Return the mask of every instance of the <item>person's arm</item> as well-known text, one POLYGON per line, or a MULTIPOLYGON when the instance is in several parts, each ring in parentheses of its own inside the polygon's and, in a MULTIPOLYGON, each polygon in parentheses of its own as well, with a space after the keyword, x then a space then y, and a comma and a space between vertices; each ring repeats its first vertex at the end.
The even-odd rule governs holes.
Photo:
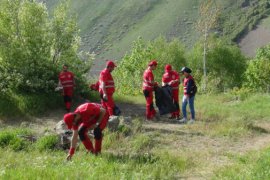
POLYGON ((193 82, 193 81, 194 80, 190 79, 187 84, 187 94, 189 98, 192 88, 193 82))
POLYGON ((76 147, 78 139, 78 130, 73 130, 73 135, 72 136, 70 148, 68 156, 66 158, 67 160, 71 160, 72 157, 75 152, 76 147))
POLYGON ((105 86, 105 82, 103 81, 101 81, 101 87, 103 94, 103 99, 106 100, 107 100, 107 92, 105 86))
POLYGON ((106 113, 106 110, 104 108, 100 108, 100 112, 97 120, 96 126, 98 126, 101 122, 106 113))
POLYGON ((154 75, 151 73, 149 77, 149 80, 148 80, 152 85, 153 86, 158 86, 158 81, 157 83, 154 79, 154 75))

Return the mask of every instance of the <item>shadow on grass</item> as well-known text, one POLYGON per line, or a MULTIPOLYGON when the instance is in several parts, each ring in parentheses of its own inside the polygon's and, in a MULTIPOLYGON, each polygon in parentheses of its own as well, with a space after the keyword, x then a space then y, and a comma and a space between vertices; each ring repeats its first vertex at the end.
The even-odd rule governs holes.
POLYGON ((269 134, 270 132, 266 129, 255 125, 251 123, 247 125, 247 128, 250 130, 260 133, 269 134))
POLYGON ((138 164, 143 164, 147 163, 149 164, 153 164, 159 161, 160 159, 159 157, 155 156, 152 154, 147 153, 143 154, 121 154, 108 153, 104 154, 104 157, 110 162, 124 163, 128 163, 132 162, 138 164))
POLYGON ((204 134, 199 132, 188 132, 176 130, 163 129, 159 129, 148 127, 143 127, 143 130, 146 132, 155 132, 157 131, 163 134, 169 134, 180 135, 184 135, 199 136, 204 136, 204 134))

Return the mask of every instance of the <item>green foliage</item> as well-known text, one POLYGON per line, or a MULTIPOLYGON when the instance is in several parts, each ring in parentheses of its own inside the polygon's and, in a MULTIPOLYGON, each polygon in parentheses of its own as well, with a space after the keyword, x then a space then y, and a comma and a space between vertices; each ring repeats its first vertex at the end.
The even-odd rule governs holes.
POLYGON ((256 57, 255 59, 250 61, 248 64, 247 71, 246 69, 245 76, 246 80, 245 81, 245 87, 251 88, 253 91, 260 92, 270 92, 270 84, 269 86, 270 78, 270 45, 264 47, 259 49, 257 52, 256 57))
MULTIPOLYGON (((246 59, 241 53, 240 49, 235 45, 229 44, 223 39, 219 39, 212 36, 209 40, 206 64, 208 76, 208 85, 209 91, 222 91, 227 88, 240 87, 242 84, 242 80, 246 67, 246 59)), ((199 83, 202 79, 203 71, 203 65, 202 61, 203 57, 203 48, 200 42, 199 44, 195 45, 192 51, 190 52, 189 57, 188 65, 194 70, 194 75, 199 83)))
POLYGON ((80 80, 82 76, 90 67, 89 59, 90 55, 84 56, 84 60, 79 56, 78 51, 80 40, 78 34, 78 30, 76 22, 74 18, 67 15, 66 11, 67 9, 65 4, 60 4, 52 18, 48 16, 47 10, 44 4, 28 0, 17 0, 13 1, 3 0, 0 7, 0 39, 0 68, 1 72, 0 79, 0 84, 1 92, 10 89, 22 92, 40 92, 44 93, 52 92, 57 83, 57 76, 64 62, 68 64, 80 80))
POLYGON ((46 93, 48 94, 41 93, 37 93, 33 94, 29 93, 22 93, 18 92, 6 91, 8 92, 0 93, 0 117, 3 118, 13 117, 22 118, 28 115, 35 115, 39 114, 40 115, 50 109, 54 109, 62 105, 63 101, 61 96, 55 93, 46 93))
POLYGON ((24 139, 20 138, 20 136, 31 135, 31 133, 29 130, 25 129, 7 129, 0 132, 0 147, 3 148, 10 148, 15 151, 26 150, 30 146, 30 142, 25 141, 24 139))
POLYGON ((268 82, 270 81, 270 61, 265 59, 256 59, 258 60, 253 60, 249 62, 247 70, 245 74, 246 79, 245 86, 250 88, 258 92, 268 92, 270 91, 270 87, 268 82))
POLYGON ((252 94, 251 89, 242 87, 243 88, 233 88, 230 92, 230 94, 234 95, 236 100, 240 100, 241 101, 245 100, 252 94))
POLYGON ((114 74, 117 87, 117 92, 124 94, 130 94, 136 95, 141 92, 142 80, 143 73, 146 68, 148 64, 152 59, 156 59, 158 63, 158 68, 154 72, 155 78, 156 81, 161 82, 161 78, 164 71, 164 66, 167 64, 171 64, 177 71, 181 67, 185 65, 184 49, 180 42, 176 40, 168 42, 163 38, 159 38, 153 41, 146 42, 141 39, 134 42, 133 47, 131 53, 126 55, 119 63, 116 69, 114 74))
POLYGON ((38 140, 35 145, 36 145, 36 148, 40 151, 55 150, 57 149, 57 144, 59 141, 59 139, 57 135, 46 135, 48 136, 44 136, 39 139, 38 140))

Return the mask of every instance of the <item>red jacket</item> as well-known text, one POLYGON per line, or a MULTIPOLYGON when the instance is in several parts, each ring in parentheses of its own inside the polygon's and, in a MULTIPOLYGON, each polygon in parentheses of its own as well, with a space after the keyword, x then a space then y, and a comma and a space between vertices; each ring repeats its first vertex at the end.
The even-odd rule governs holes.
POLYGON ((102 106, 101 104, 93 103, 85 103, 76 108, 75 113, 79 113, 81 116, 81 122, 79 122, 77 126, 75 125, 73 125, 72 129, 77 130, 79 125, 82 123, 91 124, 91 125, 96 123, 100 113, 100 108, 101 110, 102 106))
POLYGON ((143 90, 148 90, 152 91, 154 87, 155 83, 154 85, 154 76, 152 72, 152 70, 148 69, 147 68, 144 72, 143 77, 143 90))
POLYGON ((60 82, 64 89, 65 88, 73 88, 74 86, 74 75, 73 73, 68 71, 66 72, 65 73, 64 71, 60 73, 58 77, 58 78, 60 82))
POLYGON ((162 82, 167 83, 168 83, 173 80, 178 80, 178 82, 171 84, 172 89, 178 89, 179 87, 179 78, 180 78, 179 74, 175 71, 172 71, 164 73, 162 78, 162 82))
POLYGON ((110 71, 109 70, 105 68, 105 69, 101 71, 99 78, 99 92, 102 93, 103 93, 103 91, 101 87, 101 82, 104 82, 105 84, 105 88, 107 93, 111 94, 114 93, 115 90, 114 81, 110 71))
POLYGON ((183 83, 184 89, 184 95, 190 96, 193 95, 191 91, 192 91, 192 88, 195 84, 195 82, 192 76, 190 74, 187 78, 186 76, 183 83))

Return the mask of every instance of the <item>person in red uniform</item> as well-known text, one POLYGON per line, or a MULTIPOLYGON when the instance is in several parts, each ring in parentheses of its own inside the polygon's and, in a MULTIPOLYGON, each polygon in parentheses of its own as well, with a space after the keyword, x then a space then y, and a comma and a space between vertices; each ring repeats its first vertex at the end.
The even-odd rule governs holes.
POLYGON ((64 115, 64 121, 66 124, 68 128, 73 130, 73 132, 70 149, 67 158, 67 160, 71 160, 71 159, 75 152, 76 145, 78 140, 78 136, 89 153, 90 152, 94 154, 97 154, 101 152, 102 140, 103 136, 102 132, 106 126, 108 121, 109 117, 107 110, 103 108, 101 104, 93 103, 85 103, 76 108, 78 109, 76 109, 73 113, 68 113, 64 115), (87 134, 88 130, 91 130, 94 129, 95 148, 94 148, 92 143, 87 134))
POLYGON ((113 99, 113 95, 115 91, 114 81, 112 76, 111 74, 115 67, 117 67, 113 61, 109 60, 106 64, 106 68, 105 69, 101 71, 99 78, 99 91, 101 99, 101 104, 107 109, 110 116, 115 114, 114 113, 115 104, 113 99))
POLYGON ((171 87, 172 89, 172 96, 173 102, 177 109, 177 111, 173 112, 171 115, 170 119, 172 119, 176 118, 178 121, 180 117, 179 99, 179 79, 180 77, 178 72, 173 70, 172 71, 172 66, 168 64, 168 65, 165 66, 165 72, 162 77, 162 86, 166 86, 167 85, 171 87))
POLYGON ((152 60, 148 65, 148 68, 144 71, 143 78, 143 92, 146 99, 146 116, 147 120, 152 120, 155 116, 156 112, 153 105, 153 95, 154 87, 157 86, 157 82, 154 81, 154 76, 152 71, 156 69, 157 65, 157 61, 156 60, 152 60))
POLYGON ((63 88, 63 96, 66 109, 67 112, 70 112, 72 99, 73 93, 73 91, 75 84, 74 74, 72 72, 68 71, 68 67, 67 65, 63 65, 63 71, 59 74, 58 79, 59 79, 58 86, 63 88))

